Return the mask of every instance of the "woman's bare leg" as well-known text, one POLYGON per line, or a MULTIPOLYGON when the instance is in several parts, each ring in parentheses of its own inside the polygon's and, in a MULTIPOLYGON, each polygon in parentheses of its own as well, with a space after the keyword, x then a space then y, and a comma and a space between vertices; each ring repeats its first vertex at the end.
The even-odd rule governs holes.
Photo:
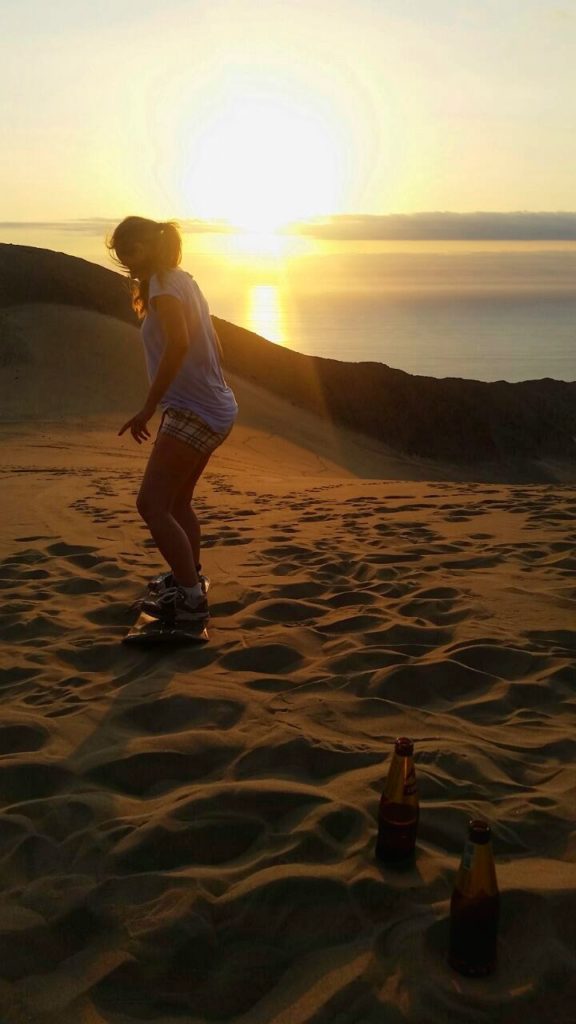
POLYGON ((173 513, 174 502, 180 492, 192 478, 199 476, 206 463, 206 457, 184 442, 169 435, 160 433, 157 439, 148 462, 137 501, 137 508, 148 527, 156 545, 170 567, 179 584, 186 587, 194 587, 198 582, 198 575, 196 570, 197 558, 188 534, 173 513))
POLYGON ((201 526, 195 511, 191 504, 195 487, 211 456, 206 455, 203 462, 194 471, 190 478, 181 489, 174 499, 171 510, 173 516, 185 532, 191 545, 196 567, 200 564, 201 532, 201 526))
POLYGON ((187 506, 180 506, 174 505, 172 509, 172 515, 185 533, 192 549, 195 566, 200 565, 201 529, 199 521, 192 507, 189 503, 187 506))

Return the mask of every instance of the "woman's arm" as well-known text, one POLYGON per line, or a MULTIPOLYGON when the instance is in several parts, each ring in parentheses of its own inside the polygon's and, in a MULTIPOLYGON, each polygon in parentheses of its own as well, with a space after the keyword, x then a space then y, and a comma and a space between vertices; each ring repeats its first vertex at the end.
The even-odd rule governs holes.
POLYGON ((149 393, 144 408, 150 410, 152 415, 165 392, 178 371, 188 350, 189 341, 186 321, 182 304, 174 295, 159 295, 153 299, 155 310, 158 316, 165 340, 165 348, 154 379, 150 386, 149 393))
POLYGON ((149 393, 142 409, 124 425, 119 432, 119 437, 129 428, 133 437, 139 444, 151 436, 146 425, 152 417, 160 400, 178 371, 188 350, 189 341, 188 330, 182 304, 176 297, 169 295, 159 295, 153 300, 165 340, 165 348, 154 379, 150 386, 149 393))

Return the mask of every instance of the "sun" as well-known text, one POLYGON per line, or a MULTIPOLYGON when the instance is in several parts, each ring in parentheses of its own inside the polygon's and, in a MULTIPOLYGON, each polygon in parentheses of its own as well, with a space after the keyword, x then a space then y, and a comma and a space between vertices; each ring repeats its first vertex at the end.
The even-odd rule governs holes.
POLYGON ((326 103, 309 96, 289 96, 269 87, 245 87, 241 94, 228 97, 195 127, 193 140, 186 150, 182 179, 183 202, 188 215, 223 218, 241 229, 262 232, 271 232, 291 222, 339 210, 344 187, 343 170, 346 165, 345 144, 336 114, 326 103))

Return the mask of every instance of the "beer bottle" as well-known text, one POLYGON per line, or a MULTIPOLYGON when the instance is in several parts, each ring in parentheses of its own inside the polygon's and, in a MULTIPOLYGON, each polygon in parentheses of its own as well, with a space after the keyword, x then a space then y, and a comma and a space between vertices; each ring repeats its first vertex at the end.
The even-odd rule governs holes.
POLYGON ((396 738, 393 756, 384 790, 380 799, 376 851, 376 857, 385 863, 402 865, 409 862, 414 857, 416 836, 419 814, 419 806, 413 757, 413 742, 405 737, 396 738))
POLYGON ((449 963, 458 972, 471 976, 483 976, 488 974, 496 967, 497 951, 497 938, 499 911, 499 896, 492 850, 490 826, 483 820, 470 820, 469 832, 451 899, 450 918, 449 963))

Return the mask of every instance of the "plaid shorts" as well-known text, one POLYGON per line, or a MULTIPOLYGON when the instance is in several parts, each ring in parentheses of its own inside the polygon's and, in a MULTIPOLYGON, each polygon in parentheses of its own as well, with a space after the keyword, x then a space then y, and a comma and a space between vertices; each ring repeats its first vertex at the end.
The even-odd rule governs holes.
POLYGON ((213 430, 198 416, 190 410, 169 407, 164 411, 158 433, 168 434, 190 445, 196 450, 204 454, 211 454, 228 436, 232 428, 226 432, 220 433, 213 430))

